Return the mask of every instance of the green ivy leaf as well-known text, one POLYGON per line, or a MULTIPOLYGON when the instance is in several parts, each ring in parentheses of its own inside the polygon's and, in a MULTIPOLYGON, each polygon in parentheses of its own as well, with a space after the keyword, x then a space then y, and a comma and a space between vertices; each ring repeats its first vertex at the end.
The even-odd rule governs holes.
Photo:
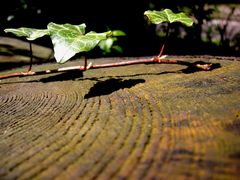
POLYGON ((100 48, 101 49, 103 50, 105 54, 112 52, 111 51, 112 45, 113 47, 114 39, 112 38, 107 38, 106 40, 102 40, 98 45, 100 48))
POLYGON ((20 28, 10 28, 3 30, 7 33, 9 32, 14 34, 15 35, 19 37, 26 37, 26 39, 32 41, 36 39, 44 36, 45 35, 49 35, 49 31, 46 29, 40 29, 30 28, 22 27, 20 28))
POLYGON ((119 53, 123 53, 123 51, 122 47, 118 45, 114 45, 113 47, 112 45, 112 49, 113 49, 119 53))
POLYGON ((149 10, 144 12, 144 15, 146 15, 150 21, 154 24, 158 24, 163 22, 167 22, 171 23, 176 22, 180 22, 186 25, 187 26, 192 26, 193 22, 194 21, 190 18, 184 13, 183 12, 179 13, 176 14, 172 12, 173 11, 169 9, 165 9, 161 11, 151 11, 149 10))
POLYGON ((113 30, 112 32, 112 36, 126 36, 126 33, 124 31, 120 30, 113 30))
POLYGON ((64 63, 67 61, 77 53, 82 52, 87 52, 91 50, 102 40, 107 39, 107 38, 111 33, 112 32, 97 33, 92 31, 86 34, 85 35, 85 30, 86 26, 84 23, 79 25, 63 24, 48 23, 48 27, 54 48, 55 55, 54 53, 54 55, 58 63, 64 63))
POLYGON ((120 53, 124 52, 123 51, 121 47, 120 49, 120 46, 113 45, 115 44, 113 43, 119 39, 116 37, 122 36, 126 36, 126 33, 124 31, 120 30, 112 30, 111 33, 112 31, 112 36, 107 38, 107 39, 101 41, 98 45, 99 46, 102 51, 103 49, 103 54, 106 54, 111 53, 112 48, 113 49, 120 53))

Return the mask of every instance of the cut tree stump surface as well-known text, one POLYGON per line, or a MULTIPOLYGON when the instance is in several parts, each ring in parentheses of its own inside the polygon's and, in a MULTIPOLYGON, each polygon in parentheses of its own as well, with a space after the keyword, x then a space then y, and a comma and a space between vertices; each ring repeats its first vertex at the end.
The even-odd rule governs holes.
MULTIPOLYGON (((143 64, 121 67, 89 70, 83 73, 83 78, 80 72, 42 75, 29 77, 4 79, 0 81, 0 179, 111 179, 239 179, 240 171, 240 63, 239 58, 227 57, 199 56, 176 56, 171 58, 193 62, 201 60, 205 62, 220 63, 221 67, 208 71, 191 72, 181 65, 152 64, 148 65, 143 64)), ((50 64, 32 66, 34 71, 66 66, 77 65, 80 61, 72 61, 63 65, 50 64)), ((109 58, 92 60, 94 64, 120 61, 132 58, 109 58)), ((23 67, 0 73, 1 75, 14 72, 24 71, 23 67)))

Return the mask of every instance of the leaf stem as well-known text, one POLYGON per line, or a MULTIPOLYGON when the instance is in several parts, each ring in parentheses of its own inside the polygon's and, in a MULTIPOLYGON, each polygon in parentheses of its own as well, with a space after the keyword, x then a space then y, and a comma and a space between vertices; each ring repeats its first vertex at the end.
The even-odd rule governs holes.
POLYGON ((162 45, 159 55, 157 56, 160 57, 161 57, 163 53, 165 46, 165 44, 162 45))
POLYGON ((33 59, 32 52, 32 45, 31 41, 29 41, 30 53, 30 62, 28 70, 29 73, 32 69, 32 63, 33 59))
POLYGON ((87 58, 88 57, 84 56, 84 70, 87 70, 87 58))
POLYGON ((20 72, 7 75, 4 75, 0 76, 0 79, 4 79, 8 78, 17 77, 32 76, 37 75, 50 74, 62 72, 73 71, 79 70, 80 71, 85 71, 89 69, 93 69, 106 68, 115 67, 132 65, 141 64, 177 64, 181 65, 192 66, 201 70, 208 71, 212 69, 212 64, 204 63, 206 64, 195 64, 190 62, 177 60, 168 59, 164 59, 164 56, 160 57, 157 56, 149 59, 132 60, 130 61, 125 61, 113 63, 100 64, 92 65, 92 64, 89 66, 87 68, 85 63, 83 66, 74 66, 59 68, 51 70, 38 71, 34 72, 32 71, 24 72, 20 72))
POLYGON ((169 35, 170 25, 170 23, 167 23, 167 28, 166 33, 163 44, 162 46, 159 54, 158 57, 161 57, 163 53, 165 46, 166 43, 169 35))

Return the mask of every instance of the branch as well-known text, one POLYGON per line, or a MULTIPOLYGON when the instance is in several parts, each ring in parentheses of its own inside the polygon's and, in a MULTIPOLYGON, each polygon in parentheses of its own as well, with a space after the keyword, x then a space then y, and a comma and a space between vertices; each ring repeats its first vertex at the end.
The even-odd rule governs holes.
POLYGON ((32 71, 25 72, 21 72, 5 75, 0 76, 0 80, 3 79, 15 77, 33 76, 36 75, 50 74, 62 72, 73 71, 79 70, 80 71, 85 71, 89 69, 93 69, 106 68, 115 67, 132 65, 141 64, 177 64, 181 65, 192 66, 201 70, 208 71, 212 69, 212 64, 206 64, 208 63, 202 64, 196 64, 185 61, 175 60, 163 59, 167 56, 157 57, 159 56, 149 59, 135 60, 118 62, 114 63, 98 64, 94 65, 90 63, 89 63, 87 67, 85 63, 83 66, 74 66, 59 68, 51 70, 37 71, 36 72, 32 71))

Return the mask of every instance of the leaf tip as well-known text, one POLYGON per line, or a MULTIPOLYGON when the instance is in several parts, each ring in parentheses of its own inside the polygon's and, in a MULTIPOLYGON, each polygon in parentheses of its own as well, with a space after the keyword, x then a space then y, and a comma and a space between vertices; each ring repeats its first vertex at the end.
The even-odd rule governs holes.
POLYGON ((6 29, 4 29, 5 34, 6 33, 10 32, 10 29, 8 28, 6 29))
POLYGON ((150 10, 146 10, 145 12, 144 10, 144 15, 147 15, 148 14, 150 10))

